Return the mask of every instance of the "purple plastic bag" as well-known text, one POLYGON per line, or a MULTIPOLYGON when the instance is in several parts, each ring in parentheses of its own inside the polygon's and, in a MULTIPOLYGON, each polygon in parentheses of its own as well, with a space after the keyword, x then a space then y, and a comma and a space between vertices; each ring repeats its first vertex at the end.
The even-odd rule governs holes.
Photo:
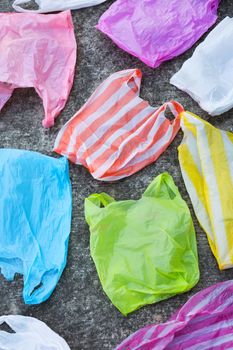
POLYGON ((152 324, 137 331, 122 342, 115 350, 180 350, 184 349, 191 350, 208 350, 213 349, 218 350, 229 349, 233 349, 233 334, 232 330, 233 324, 233 280, 214 285, 194 295, 189 300, 168 322, 156 325, 152 324))
POLYGON ((217 10, 220 0, 117 0, 100 18, 97 28, 111 38, 119 47, 142 60, 146 64, 154 68, 159 66, 163 62, 173 58, 181 54, 191 47, 215 22, 217 18, 217 10))

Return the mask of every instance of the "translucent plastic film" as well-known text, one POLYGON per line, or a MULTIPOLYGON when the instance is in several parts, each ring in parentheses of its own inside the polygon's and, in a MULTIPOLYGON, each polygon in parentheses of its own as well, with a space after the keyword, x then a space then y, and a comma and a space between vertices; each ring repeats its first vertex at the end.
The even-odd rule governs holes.
POLYGON ((67 158, 56 159, 34 152, 10 149, 0 149, 0 158, 1 189, 0 204, 0 266, 1 272, 7 280, 11 281, 16 273, 23 275, 24 279, 23 297, 26 304, 38 304, 48 299, 54 290, 66 264, 67 253, 71 222, 72 198, 67 158))
POLYGON ((184 110, 181 105, 174 101, 166 103, 159 108, 155 108, 149 105, 149 103, 140 97, 140 90, 142 75, 141 71, 137 69, 131 69, 114 73, 101 84, 91 96, 85 104, 63 127, 60 131, 56 139, 54 147, 54 151, 69 158, 69 160, 75 163, 84 165, 90 172, 95 179, 106 181, 111 181, 120 179, 131 175, 153 162, 163 153, 170 144, 179 130, 180 126, 179 113, 184 110), (166 118, 166 109, 170 110, 175 118, 171 121, 166 118))
POLYGON ((155 303, 191 289, 199 281, 199 271, 195 233, 190 212, 185 202, 181 197, 178 190, 169 174, 163 173, 155 178, 139 200, 132 200, 116 201, 105 193, 91 195, 85 201, 85 216, 90 229, 90 243, 91 255, 95 263, 100 280, 105 292, 115 306, 125 315, 145 305, 155 303))
POLYGON ((159 66, 163 62, 171 59, 181 54, 191 47, 215 22, 217 18, 217 11, 219 0, 132 0, 116 0, 110 7, 100 18, 97 28, 110 38, 122 49, 142 60, 146 64, 154 68, 159 66))
POLYGON ((53 331, 43 322, 36 319, 36 318, 17 315, 10 315, 6 316, 0 316, 0 325, 5 323, 12 329, 12 333, 0 330, 0 348, 6 350, 71 350, 65 341, 65 340, 53 331))
POLYGON ((162 324, 152 324, 139 330, 130 336, 118 346, 114 350, 177 350, 186 349, 190 350, 233 349, 233 335, 232 331, 233 317, 233 301, 232 297, 233 289, 233 281, 227 281, 212 286, 198 293, 189 299, 189 301, 179 310, 175 314, 170 320, 162 324))
POLYGON ((58 14, 48 15, 32 14, 0 13, 0 23, 1 21, 0 33, 0 111, 16 88, 23 88, 34 87, 43 102, 45 116, 43 122, 43 127, 50 127, 54 125, 54 121, 66 104, 73 82, 76 59, 76 43, 71 15, 69 11, 58 14))
POLYGON ((224 269, 233 267, 233 167, 233 134, 216 128, 204 120, 188 112, 181 113, 181 126, 184 133, 184 137, 179 149, 179 159, 183 177, 186 187, 191 199, 196 215, 202 227, 206 232, 212 251, 216 258, 220 269, 224 269))
POLYGON ((227 111, 233 107, 233 67, 232 63, 233 59, 233 43, 231 39, 233 35, 233 18, 227 17, 217 25, 200 45, 196 49, 192 57, 185 62, 180 70, 171 78, 170 82, 182 90, 186 92, 195 100, 199 103, 201 107, 211 115, 219 115, 227 111))
POLYGON ((30 9, 23 7, 25 4, 29 4, 32 3, 32 0, 15 0, 12 5, 15 10, 19 12, 24 12, 45 13, 68 10, 74 10, 86 7, 95 6, 93 5, 98 5, 106 1, 107 0, 52 0, 34 0, 37 5, 38 5, 38 9, 36 10, 30 9))

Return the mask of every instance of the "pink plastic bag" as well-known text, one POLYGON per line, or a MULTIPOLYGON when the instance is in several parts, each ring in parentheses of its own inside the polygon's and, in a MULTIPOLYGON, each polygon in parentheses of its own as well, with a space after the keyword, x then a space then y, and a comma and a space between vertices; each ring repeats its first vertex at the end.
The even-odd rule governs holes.
POLYGON ((120 179, 133 174, 154 161, 165 151, 176 135, 180 127, 179 113, 183 111, 182 105, 174 101, 165 104, 159 108, 151 107, 148 102, 139 97, 142 76, 141 71, 137 69, 131 69, 114 73, 101 84, 91 96, 82 108, 63 126, 58 135, 55 142, 54 151, 69 158, 69 160, 77 164, 81 164, 88 168, 94 178, 105 181, 112 181, 120 179), (173 122, 166 118, 165 114, 166 108, 170 109, 175 117, 173 122))
POLYGON ((70 10, 59 14, 46 15, 36 14, 28 14, 0 13, 0 22, 1 22, 0 35, 0 111, 11 95, 16 88, 34 87, 36 91, 43 101, 45 116, 43 123, 43 127, 50 127, 54 125, 54 120, 64 107, 68 98, 73 82, 76 59, 76 43, 70 10))
POLYGON ((233 324, 233 280, 214 285, 196 294, 167 322, 163 324, 154 325, 150 325, 139 330, 130 336, 117 347, 116 350, 177 350, 186 349, 188 350, 233 349, 233 334, 232 330, 233 324))
POLYGON ((117 0, 100 18, 97 28, 110 37, 119 47, 142 60, 147 65, 154 68, 159 66, 163 62, 173 58, 181 54, 191 47, 215 22, 217 18, 217 10, 220 0, 121 0, 117 0))

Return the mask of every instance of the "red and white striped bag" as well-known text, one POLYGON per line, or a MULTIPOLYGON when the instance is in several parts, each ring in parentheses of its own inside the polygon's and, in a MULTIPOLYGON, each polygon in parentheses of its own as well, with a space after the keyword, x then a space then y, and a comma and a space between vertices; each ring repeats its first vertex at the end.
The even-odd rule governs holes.
POLYGON ((106 181, 114 181, 131 175, 154 161, 165 151, 176 135, 180 127, 180 121, 179 114, 183 111, 183 107, 178 103, 174 101, 166 103, 158 109, 150 106, 148 102, 139 97, 142 74, 140 70, 136 69, 131 69, 114 73, 99 86, 80 110, 63 126, 58 135, 55 142, 54 151, 69 158, 71 162, 84 165, 90 172, 95 179, 106 181), (174 116, 174 120, 171 121, 165 117, 165 109, 169 107, 174 116))

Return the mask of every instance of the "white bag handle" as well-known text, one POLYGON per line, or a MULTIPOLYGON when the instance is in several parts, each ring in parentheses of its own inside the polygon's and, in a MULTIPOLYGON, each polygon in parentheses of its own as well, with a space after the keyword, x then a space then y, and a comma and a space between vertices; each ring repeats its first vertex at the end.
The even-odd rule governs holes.
POLYGON ((60 350, 70 350, 70 348, 64 339, 52 330, 43 322, 35 318, 18 315, 10 315, 6 316, 0 316, 0 325, 5 322, 15 333, 9 333, 5 331, 0 330, 0 349, 8 350, 12 349, 17 350, 49 350, 53 349, 60 350))
POLYGON ((28 12, 41 13, 41 10, 40 9, 36 10, 31 10, 25 9, 18 5, 25 4, 31 2, 31 0, 15 0, 12 5, 12 7, 16 10, 14 11, 21 12, 27 13, 28 12))
POLYGON ((43 0, 35 0, 36 4, 40 7, 38 8, 40 9, 34 10, 25 9, 18 5, 20 5, 25 4, 31 2, 31 0, 15 0, 12 5, 12 7, 18 12, 31 13, 45 13, 61 11, 70 10, 74 10, 86 7, 98 5, 106 1, 107 0, 71 0, 64 3, 64 0, 44 0, 44 7, 43 4, 43 0))

